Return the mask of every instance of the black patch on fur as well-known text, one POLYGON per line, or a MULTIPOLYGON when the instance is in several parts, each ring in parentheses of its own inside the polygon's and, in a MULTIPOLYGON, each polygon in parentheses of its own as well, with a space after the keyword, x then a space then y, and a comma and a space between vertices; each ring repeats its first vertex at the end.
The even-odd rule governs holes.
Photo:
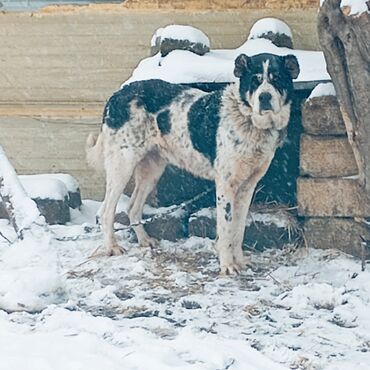
POLYGON ((223 89, 212 93, 210 93, 199 99, 191 106, 188 115, 188 127, 193 147, 207 158, 208 158, 213 165, 216 155, 216 137, 220 119, 220 112, 221 100, 223 92, 223 89))
POLYGON ((103 117, 103 122, 113 129, 118 129, 124 125, 130 118, 130 105, 134 100, 138 107, 143 107, 148 113, 156 113, 160 110, 170 105, 173 100, 183 92, 189 89, 189 87, 168 83, 164 81, 152 79, 154 80, 139 81, 123 86, 121 89, 114 93, 105 106, 103 117))
POLYGON ((231 209, 231 205, 229 201, 224 208, 225 212, 225 219, 227 222, 231 222, 232 220, 231 209))
POLYGON ((169 110, 166 110, 162 112, 157 116, 157 124, 160 131, 162 135, 165 135, 170 133, 171 129, 171 125, 170 114, 169 110))

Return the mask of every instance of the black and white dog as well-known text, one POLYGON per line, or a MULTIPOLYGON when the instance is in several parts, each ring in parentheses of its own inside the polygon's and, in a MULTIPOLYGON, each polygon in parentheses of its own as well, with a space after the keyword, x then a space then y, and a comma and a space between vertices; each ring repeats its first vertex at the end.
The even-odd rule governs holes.
MULTIPOLYGON (((235 61, 234 74, 239 80, 222 90, 210 93, 184 86, 171 84, 160 80, 151 80, 135 82, 125 86, 110 98, 105 108, 102 128, 99 136, 89 135, 86 148, 88 162, 95 167, 103 167, 106 174, 106 194, 101 213, 101 218, 104 235, 104 243, 107 255, 120 255, 123 251, 118 245, 114 235, 113 224, 117 202, 131 176, 135 175, 135 188, 129 205, 128 214, 132 225, 141 220, 144 203, 161 176, 167 164, 171 163, 197 176, 215 181, 217 198, 217 240, 216 245, 222 274, 239 273, 246 263, 241 248, 247 214, 257 182, 264 176, 280 143, 284 137, 290 115, 293 86, 292 81, 299 73, 298 61, 294 55, 281 56, 262 54, 251 57, 241 54, 235 61)), ((134 227, 140 246, 152 246, 157 242, 148 236, 142 225, 134 227)))

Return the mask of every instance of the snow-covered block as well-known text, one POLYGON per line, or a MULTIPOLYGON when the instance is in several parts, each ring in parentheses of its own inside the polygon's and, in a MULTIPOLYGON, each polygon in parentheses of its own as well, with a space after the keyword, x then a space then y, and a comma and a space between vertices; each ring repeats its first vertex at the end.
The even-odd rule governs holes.
POLYGON ((306 133, 317 135, 345 135, 346 131, 339 104, 335 93, 335 89, 332 83, 324 83, 316 86, 308 98, 304 103, 302 109, 302 122, 306 133))
POLYGON ((151 55, 154 55, 160 52, 162 57, 167 56, 172 50, 185 50, 190 51, 198 55, 203 55, 210 51, 210 42, 206 34, 200 30, 194 27, 186 25, 171 25, 158 29, 154 34, 151 41, 151 55))
MULTIPOLYGON (((35 201, 40 212, 44 216, 47 223, 50 224, 64 224, 70 221, 70 207, 74 208, 78 208, 81 203, 81 198, 77 181, 70 175, 58 174, 43 174, 41 175, 20 175, 18 177, 28 196, 35 201)), ((8 218, 8 215, 2 202, 0 204, 0 218, 8 218)))
POLYGON ((60 268, 56 252, 52 246, 50 236, 42 232, 38 235, 32 237, 28 237, 23 240, 15 242, 12 246, 7 248, 0 256, 0 309, 7 311, 22 311, 35 312, 40 311, 49 305, 61 303, 65 298, 65 294, 59 268, 60 268))
MULTIPOLYGON (((259 250, 263 250, 267 248, 282 248, 287 244, 297 242, 301 237, 301 232, 296 219, 293 215, 287 212, 278 209, 269 211, 254 211, 250 212, 247 218, 243 245, 252 248, 259 250)), ((188 228, 190 236, 207 237, 215 240, 217 234, 216 227, 216 210, 213 208, 207 208, 199 211, 191 215, 188 228)))
POLYGON ((82 203, 79 184, 75 178, 69 174, 59 173, 54 173, 52 174, 48 174, 32 175, 33 179, 38 180, 44 181, 48 181, 48 179, 53 179, 61 181, 67 189, 68 193, 68 204, 70 208, 76 209, 81 207, 82 203))
POLYGON ((255 23, 252 27, 248 36, 248 40, 252 40, 262 38, 270 40, 274 44, 279 47, 293 48, 293 38, 292 33, 288 25, 284 22, 278 19, 274 18, 262 18, 255 23))
POLYGON ((317 98, 323 96, 336 96, 336 93, 335 88, 332 82, 327 82, 329 83, 321 83, 316 86, 312 91, 309 97, 308 98, 309 100, 315 98, 317 98))

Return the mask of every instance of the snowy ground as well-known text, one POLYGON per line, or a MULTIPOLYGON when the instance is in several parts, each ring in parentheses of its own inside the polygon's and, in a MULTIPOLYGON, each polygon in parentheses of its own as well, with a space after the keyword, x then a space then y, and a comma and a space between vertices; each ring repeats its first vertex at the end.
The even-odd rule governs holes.
MULTIPOLYGON (((59 278, 53 302, 41 311, 32 313, 0 311, 0 370, 103 370, 164 370, 168 369, 191 370, 228 370, 323 369, 370 370, 370 271, 361 272, 359 262, 338 252, 288 248, 283 251, 267 251, 263 253, 249 253, 254 267, 235 278, 218 277, 217 262, 210 240, 195 238, 178 243, 162 242, 158 251, 140 250, 136 244, 127 242, 127 235, 121 234, 121 243, 129 250, 126 256, 87 258, 100 243, 100 236, 78 241, 51 241, 48 249, 40 246, 42 253, 51 255, 50 264, 58 263, 59 278)), ((82 234, 88 225, 94 223, 94 216, 99 204, 86 200, 81 212, 74 211, 71 225, 51 227, 58 236, 82 234)), ((0 263, 9 260, 7 255, 13 252, 13 258, 26 247, 21 245, 10 246, 0 237, 0 263)), ((30 272, 24 294, 35 285, 40 284, 36 271, 30 272)), ((11 229, 5 220, 0 220, 0 232, 10 239, 15 238, 11 229)), ((12 271, 3 265, 0 269, 0 286, 12 271)))

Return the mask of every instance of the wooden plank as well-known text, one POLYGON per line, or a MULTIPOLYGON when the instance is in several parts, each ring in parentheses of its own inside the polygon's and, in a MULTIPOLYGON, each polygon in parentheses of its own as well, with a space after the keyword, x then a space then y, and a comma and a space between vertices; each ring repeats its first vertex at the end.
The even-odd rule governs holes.
MULTIPOLYGON (((304 227, 305 241, 306 239, 309 248, 330 249, 338 249, 348 254, 361 258, 362 252, 360 235, 361 236, 368 240, 370 239, 370 228, 351 219, 337 218, 311 218, 306 220, 305 219, 304 227)), ((365 251, 365 258, 370 259, 370 250, 368 247, 365 251)))
POLYGON ((299 216, 310 217, 370 217, 370 203, 355 179, 340 179, 330 178, 326 179, 312 178, 299 178, 297 182, 297 189, 298 211, 299 216))
POLYGON ((347 137, 314 136, 305 134, 301 136, 300 147, 300 174, 304 176, 319 177, 323 178, 330 177, 341 177, 352 176, 358 174, 357 165, 350 145, 348 141, 347 137))
POLYGON ((307 100, 303 105, 302 112, 302 119, 304 130, 306 133, 314 135, 345 135, 346 131, 340 110, 338 102, 335 96, 325 96, 321 97, 318 97, 307 100))

